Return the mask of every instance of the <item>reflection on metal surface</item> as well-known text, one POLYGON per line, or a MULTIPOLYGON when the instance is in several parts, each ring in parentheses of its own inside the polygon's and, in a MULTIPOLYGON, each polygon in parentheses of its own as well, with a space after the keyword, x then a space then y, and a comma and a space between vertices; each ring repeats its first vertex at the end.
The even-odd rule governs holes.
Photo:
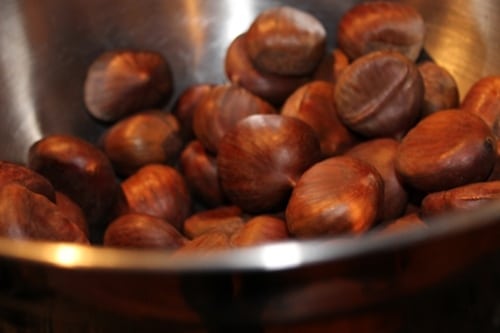
POLYGON ((245 0, 243 1, 225 0, 226 13, 225 17, 227 17, 225 24, 225 45, 229 45, 233 39, 239 35, 247 30, 255 16, 257 15, 254 4, 254 1, 245 0))
POLYGON ((466 0, 447 0, 441 1, 407 0, 423 14, 427 28, 426 43, 425 47, 435 61, 450 71, 455 77, 459 86, 460 96, 464 96, 472 84, 482 76, 500 74, 500 57, 496 56, 500 53, 500 31, 497 27, 500 13, 500 2, 496 1, 466 0))
POLYGON ((56 248, 55 255, 55 260, 58 264, 62 266, 69 267, 74 266, 74 264, 82 260, 81 255, 81 251, 77 248, 69 245, 61 244, 56 248))
MULTIPOLYGON (((34 95, 32 87, 32 60, 30 57, 30 47, 29 42, 26 37, 25 27, 21 16, 17 14, 19 9, 14 1, 11 5, 7 5, 5 9, 2 13, 2 19, 0 25, 0 31, 7 32, 0 34, 0 65, 1 69, 4 93, 9 96, 10 102, 10 117, 14 118, 2 127, 13 126, 9 130, 14 140, 25 140, 34 141, 39 139, 42 135, 36 115, 36 108, 34 104, 34 95)), ((11 148, 10 144, 3 144, 2 149, 7 150, 11 148)), ((7 106, 0 105, 3 110, 7 106)))
POLYGON ((262 250, 260 253, 260 259, 264 268, 272 270, 277 269, 294 267, 302 263, 304 259, 302 251, 298 243, 287 243, 289 244, 270 245, 262 248, 262 250))
MULTIPOLYGON (((192 55, 196 64, 202 61, 203 49, 206 42, 205 27, 201 24, 187 24, 187 31, 192 45, 193 51, 192 55)), ((200 11, 200 0, 188 0, 184 2, 186 14, 186 20, 190 20, 195 23, 197 19, 203 14, 200 11)), ((165 14, 168 16, 168 13, 165 14)))

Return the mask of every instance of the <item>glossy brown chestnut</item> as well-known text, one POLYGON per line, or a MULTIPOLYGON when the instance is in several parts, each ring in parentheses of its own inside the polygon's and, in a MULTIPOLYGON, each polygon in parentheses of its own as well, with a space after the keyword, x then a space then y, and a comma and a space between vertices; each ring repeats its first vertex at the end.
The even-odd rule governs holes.
POLYGON ((179 123, 174 115, 158 110, 151 110, 134 114, 119 121, 109 128, 104 134, 102 140, 102 147, 105 153, 111 161, 115 170, 119 175, 128 176, 147 164, 158 163, 173 165, 179 156, 183 146, 179 123))
POLYGON ((311 127, 299 119, 280 115, 253 115, 242 120, 221 139, 217 160, 220 182, 223 190, 230 201, 248 213, 264 213, 282 208, 286 203, 293 187, 303 172, 320 159, 321 155, 319 140, 311 127))
POLYGON ((88 71, 84 87, 84 100, 88 110, 92 116, 103 121, 115 121, 127 115, 141 110, 159 107, 169 99, 173 89, 172 75, 170 66, 161 54, 155 52, 123 50, 124 51, 109 51, 102 54, 94 60, 88 71))
POLYGON ((383 202, 384 187, 382 178, 374 167, 359 159, 348 156, 339 156, 326 159, 314 165, 303 174, 294 189, 286 208, 286 220, 289 232, 294 236, 300 238, 307 238, 333 236, 344 234, 360 234, 368 230, 376 221, 379 216, 383 202))
POLYGON ((148 215, 142 214, 131 213, 119 217, 110 223, 105 232, 103 246, 143 249, 161 248, 162 249, 174 250, 184 245, 186 240, 175 227, 161 219, 148 215))
POLYGON ((469 112, 471 112, 477 115, 483 119, 493 131, 496 137, 500 138, 500 76, 488 76, 479 80, 469 89, 462 102, 461 108, 469 112))
POLYGON ((46 196, 50 200, 54 202, 56 201, 55 190, 49 180, 37 172, 23 165, 16 163, 5 161, 0 161, 0 188, 7 184, 14 182, 22 185, 34 192, 46 196))
POLYGON ((225 232, 216 232, 205 233, 200 235, 192 240, 188 240, 183 246, 176 250, 174 254, 179 254, 196 252, 198 254, 202 255, 205 253, 210 253, 214 251, 225 250, 229 249, 231 247, 229 237, 225 232))
POLYGON ((208 152, 198 140, 193 140, 183 149, 179 162, 180 170, 192 194, 193 198, 197 199, 204 205, 210 207, 217 207, 227 202, 227 201, 219 183, 218 174, 218 167, 216 161, 216 157, 212 154, 208 152))
POLYGON ((335 48, 324 56, 322 60, 316 69, 313 76, 313 80, 320 80, 335 83, 342 72, 348 66, 350 62, 346 54, 342 50, 335 48))
POLYGON ((145 214, 160 218, 170 223, 180 231, 183 221, 189 216, 191 209, 191 197, 187 186, 181 174, 175 169, 169 166, 158 164, 150 164, 141 168, 122 182, 122 186, 130 211, 131 212, 145 214))
POLYGON ((437 111, 442 110, 458 108, 459 104, 459 95, 457 83, 451 74, 443 67, 431 61, 427 61, 418 65, 418 69, 423 79, 424 87, 424 98, 422 106, 421 116, 424 117, 437 111))
POLYGON ((497 146, 496 153, 496 157, 495 164, 491 173, 488 179, 489 180, 491 181, 500 180, 500 140, 497 136, 496 144, 497 143, 496 148, 497 146))
POLYGON ((231 84, 226 84, 214 87, 197 107, 194 114, 193 127, 196 138, 202 143, 205 148, 212 152, 217 152, 219 143, 226 132, 234 127, 238 121, 250 115, 257 114, 269 114, 276 113, 276 110, 269 104, 260 98, 254 95, 244 88, 231 84))
POLYGON ((419 116, 424 94, 423 80, 415 64, 407 58, 397 52, 385 51, 379 51, 368 54, 357 59, 343 71, 336 84, 335 99, 337 111, 341 120, 351 129, 367 137, 400 137, 415 124, 419 116))
POLYGON ((441 191, 428 194, 422 201, 422 215, 427 216, 433 216, 445 213, 471 210, 479 208, 489 202, 500 199, 500 181, 490 181, 486 182, 479 182, 453 188, 445 191, 441 191))
POLYGON ((186 219, 183 225, 183 234, 192 239, 206 233, 216 232, 222 232, 231 235, 244 226, 244 221, 241 209, 236 206, 221 206, 216 208, 201 211, 192 215, 186 219))
POLYGON ((418 228, 418 229, 422 228, 426 228, 429 226, 427 222, 424 221, 418 213, 409 213, 398 218, 384 223, 377 230, 377 232, 386 233, 390 233, 397 232, 405 230, 412 230, 418 228))
POLYGON ((186 88, 181 94, 177 100, 172 110, 172 114, 176 117, 180 124, 182 137, 185 142, 187 142, 194 139, 193 122, 194 111, 198 105, 214 86, 215 85, 206 83, 204 84, 194 84, 186 88))
POLYGON ((282 115, 294 117, 299 119, 311 126, 317 135, 320 141, 322 153, 324 157, 339 155, 358 142, 360 139, 341 122, 336 111, 334 98, 335 86, 331 83, 320 81, 314 81, 304 85, 295 91, 286 101, 282 107, 281 112, 282 115))
POLYGON ((229 80, 234 84, 242 86, 257 96, 276 106, 281 105, 291 93, 304 84, 311 80, 311 76, 292 76, 273 74, 261 71, 254 65, 248 56, 245 41, 245 34, 242 34, 232 41, 227 50, 225 60, 225 73, 229 80))
POLYGON ((358 158, 375 167, 381 176, 384 182, 384 200, 382 212, 380 217, 382 221, 398 218, 402 214, 407 205, 408 199, 408 193, 399 179, 395 170, 395 160, 399 142, 394 139, 388 138, 380 138, 366 141, 359 144, 346 152, 346 155, 358 158))
POLYGON ((80 207, 72 200, 62 192, 56 191, 55 195, 56 199, 55 202, 57 207, 61 212, 70 221, 77 225, 87 238, 89 238, 89 229, 87 221, 85 215, 80 207))
POLYGON ((25 239, 64 242, 73 242, 85 244, 89 243, 87 238, 80 228, 76 224, 69 220, 67 216, 61 212, 55 204, 43 195, 33 192, 21 184, 15 183, 10 183, 0 188, 0 235, 6 237, 13 239, 25 239))
POLYGON ((122 198, 120 185, 116 178, 112 165, 108 158, 102 151, 92 144, 75 136, 63 135, 49 135, 36 142, 30 147, 28 155, 28 166, 46 177, 54 185, 55 189, 65 194, 83 210, 90 228, 97 226, 102 227, 111 221, 114 217, 115 210, 122 198))
POLYGON ((425 37, 425 27, 423 18, 417 10, 407 4, 385 1, 375 1, 358 4, 345 13, 342 17, 338 26, 337 33, 337 41, 339 48, 343 50, 349 57, 352 60, 374 51, 383 50, 387 50, 400 52, 413 61, 417 59, 422 49, 425 37))
POLYGON ((277 242, 285 240, 289 238, 287 227, 285 221, 276 217, 268 215, 260 215, 252 218, 245 223, 244 226, 237 231, 231 236, 230 240, 232 247, 246 247, 277 242))
POLYGON ((319 63, 325 51, 326 43, 326 30, 320 21, 312 15, 302 10, 286 6, 279 6, 262 11, 255 19, 250 26, 245 37, 248 54, 254 64, 262 71, 282 75, 306 75, 312 73, 319 63))
POLYGON ((403 139, 398 149, 396 160, 396 170, 403 182, 414 188, 427 193, 444 190, 470 183, 486 180, 492 171, 496 157, 496 140, 491 130, 482 119, 471 113, 458 110, 443 110, 430 115, 420 121, 403 139))

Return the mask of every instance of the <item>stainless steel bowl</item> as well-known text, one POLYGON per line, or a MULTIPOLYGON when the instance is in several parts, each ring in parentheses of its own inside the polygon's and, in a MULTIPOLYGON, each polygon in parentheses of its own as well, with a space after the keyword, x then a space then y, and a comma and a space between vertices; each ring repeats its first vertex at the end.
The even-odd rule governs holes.
MULTIPOLYGON (((0 328, 6 332, 164 332, 219 331, 233 327, 259 332, 321 331, 392 332, 407 326, 407 313, 415 309, 401 306, 402 299, 416 302, 417 296, 441 289, 460 277, 484 278, 498 262, 500 246, 500 204, 492 204, 479 211, 445 217, 426 230, 411 230, 389 235, 370 235, 360 238, 286 243, 203 255, 172 256, 160 251, 132 251, 39 242, 22 242, 0 239, 0 328)), ((335 29, 341 15, 358 1, 324 0, 297 1, 293 0, 162 0, 153 1, 117 0, 47 0, 41 1, 3 0, 0 4, 0 105, 3 119, 0 123, 0 158, 24 163, 28 147, 45 134, 70 133, 95 141, 105 128, 90 118, 83 103, 82 87, 88 65, 102 51, 119 48, 151 49, 163 53, 172 65, 177 95, 190 84, 201 82, 226 82, 222 63, 226 48, 232 39, 245 30, 260 10, 285 3, 309 11, 321 20, 329 32, 329 45, 334 46, 335 29)), ((461 96, 481 76, 500 73, 500 2, 493 0, 445 0, 441 1, 407 0, 423 13, 427 26, 426 51, 435 61, 449 70, 458 80, 461 96)), ((435 309, 437 302, 424 298, 425 309, 435 309)))

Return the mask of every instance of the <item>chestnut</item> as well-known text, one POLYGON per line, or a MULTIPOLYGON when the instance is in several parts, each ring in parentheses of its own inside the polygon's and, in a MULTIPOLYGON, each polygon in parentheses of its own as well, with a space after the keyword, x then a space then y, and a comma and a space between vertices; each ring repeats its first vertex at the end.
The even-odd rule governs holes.
POLYGON ((191 253, 196 252, 197 255, 201 255, 205 253, 210 253, 214 251, 225 250, 229 249, 231 247, 229 237, 226 233, 222 232, 214 231, 215 232, 204 233, 196 237, 192 240, 189 240, 184 243, 184 245, 177 249, 174 254, 175 255, 186 253, 191 253))
POLYGON ((257 68, 265 72, 282 75, 291 75, 300 76, 312 73, 319 63, 325 51, 326 43, 326 30, 320 21, 312 15, 304 11, 288 6, 279 6, 262 11, 255 19, 250 26, 245 37, 247 51, 250 58, 257 68))
POLYGON ((274 216, 266 215, 259 215, 248 220, 243 227, 236 231, 230 238, 230 242, 233 247, 246 247, 272 243, 285 240, 289 238, 287 227, 285 221, 274 216))
POLYGON ((226 132, 235 126, 238 121, 250 115, 257 114, 272 114, 277 112, 272 106, 260 98, 254 95, 244 88, 231 84, 225 84, 214 87, 199 104, 194 113, 193 123, 193 127, 196 138, 200 141, 207 150, 216 153, 218 149, 219 142, 226 132))
POLYGON ((282 107, 281 112, 282 115, 294 117, 303 121, 312 127, 320 140, 321 150, 324 157, 329 157, 341 154, 358 142, 359 138, 341 122, 336 111, 334 98, 335 86, 331 83, 320 81, 314 81, 304 85, 295 91, 286 101, 282 107))
POLYGON ((61 212, 65 216, 72 222, 77 225, 87 238, 90 236, 88 224, 84 213, 81 208, 72 200, 68 196, 61 192, 57 191, 55 193, 55 203, 57 207, 61 212))
POLYGON ((23 165, 7 161, 0 161, 0 188, 7 184, 14 182, 22 185, 34 192, 43 195, 53 202, 56 202, 55 189, 49 180, 37 172, 23 165))
POLYGON ((256 68, 248 56, 245 41, 245 34, 241 34, 232 41, 227 50, 225 58, 225 74, 232 83, 243 87, 251 92, 255 95, 276 106, 281 105, 291 93, 304 84, 311 80, 311 76, 299 76, 281 75, 264 72, 256 68))
POLYGON ((162 249, 174 250, 182 246, 185 242, 185 238, 181 235, 177 229, 170 224, 159 218, 143 214, 131 213, 120 216, 109 224, 105 232, 103 245, 110 247, 132 248, 145 249, 151 249, 155 248, 162 249))
POLYGON ((352 130, 366 137, 392 137, 399 138, 415 124, 420 114, 420 109, 424 94, 423 80, 415 64, 399 53, 390 51, 377 51, 358 58, 343 71, 336 84, 335 91, 335 99, 337 111, 340 119, 352 130))
POLYGON ((496 157, 496 140, 491 130, 482 119, 474 114, 458 110, 442 110, 423 118, 402 140, 397 152, 395 165, 397 173, 404 183, 425 193, 440 191, 467 184, 486 180, 492 171, 496 157))
POLYGON ((426 228, 429 226, 427 222, 423 220, 418 213, 410 213, 393 220, 390 220, 382 224, 376 231, 383 234, 397 232, 404 230, 426 228))
POLYGON ((336 48, 326 54, 325 55, 313 74, 313 80, 319 80, 328 82, 335 83, 342 72, 350 63, 350 62, 347 56, 343 51, 338 48, 336 48))
POLYGON ((166 165, 158 164, 150 164, 141 168, 136 172, 124 180, 121 184, 129 208, 129 212, 145 214, 163 219, 175 227, 180 230, 185 219, 190 215, 191 209, 191 197, 187 186, 181 174, 174 168, 166 165))
POLYGON ((500 181, 486 181, 455 187, 448 190, 431 193, 424 197, 422 204, 422 216, 433 216, 451 212, 466 211, 476 209, 489 202, 500 199, 500 181))
POLYGON ((171 96, 173 89, 172 75, 169 63, 161 54, 149 51, 116 50, 106 52, 98 56, 89 67, 84 86, 84 102, 90 114, 98 120, 109 122, 119 120, 125 116, 138 111, 162 106, 171 96))
POLYGON ((253 115, 242 120, 221 139, 217 159, 220 184, 229 201, 238 206, 244 211, 250 213, 264 213, 281 209, 286 203, 292 189, 302 173, 321 158, 321 153, 319 141, 313 129, 301 120, 295 118, 279 115, 253 115))
POLYGON ((179 168, 191 192, 193 197, 197 199, 202 204, 209 207, 216 207, 228 202, 220 186, 218 176, 218 169, 215 156, 206 150, 198 140, 193 140, 183 150, 179 160, 179 168))
POLYGON ((487 76, 475 82, 466 94, 462 102, 461 109, 471 112, 481 117, 492 130, 496 137, 500 139, 500 102, 499 98, 500 94, 500 76, 487 76))
POLYGON ((111 161, 116 172, 122 176, 127 176, 133 173, 146 164, 159 163, 173 165, 176 161, 182 149, 183 143, 180 130, 180 126, 176 118, 171 114, 158 110, 150 110, 137 113, 127 117, 119 121, 106 130, 101 140, 103 150, 111 161))
POLYGON ((384 187, 383 179, 375 168, 362 160, 348 156, 337 156, 329 158, 317 163, 307 170, 298 181, 292 193, 286 208, 286 221, 288 229, 291 235, 300 238, 336 236, 344 234, 360 234, 372 227, 379 217, 383 203, 384 187))
POLYGON ((499 140, 500 140, 497 136, 496 145, 497 149, 496 150, 496 158, 494 166, 492 171, 488 179, 489 180, 491 181, 500 180, 500 144, 499 140))
POLYGON ((362 142, 346 152, 346 155, 358 158, 374 166, 381 176, 384 182, 384 201, 381 216, 381 220, 390 220, 401 216, 407 205, 408 201, 408 193, 396 173, 395 166, 396 155, 399 144, 397 140, 390 138, 378 138, 362 142))
POLYGON ((221 206, 216 208, 204 210, 196 213, 186 219, 183 224, 183 234, 192 239, 197 237, 203 234, 217 231, 218 232, 222 232, 230 235, 243 227, 244 221, 241 209, 236 206, 221 206))
POLYGON ((176 101, 171 113, 176 117, 180 125, 182 138, 184 142, 187 142, 194 139, 193 122, 194 111, 198 105, 214 86, 213 84, 203 83, 198 84, 194 84, 186 88, 180 95, 176 101))
POLYGON ((0 188, 0 236, 7 237, 13 239, 25 239, 64 242, 73 242, 77 243, 88 244, 89 242, 83 231, 64 214, 58 208, 55 203, 49 200, 43 195, 33 192, 23 185, 14 182, 7 184, 0 188))
POLYGON ((353 60, 374 51, 386 50, 399 52, 407 57, 412 61, 416 60, 420 54, 423 47, 425 36, 425 26, 424 21, 419 12, 408 4, 385 1, 373 1, 359 4, 353 7, 342 16, 337 29, 337 45, 353 60))
POLYGON ((121 188, 109 159, 103 152, 94 145, 87 141, 71 135, 54 135, 46 136, 32 144, 28 153, 28 166, 32 169, 49 179, 57 191, 64 193, 78 205, 84 211, 90 229, 99 229, 106 225, 113 218, 122 197, 121 188))
POLYGON ((452 75, 443 67, 431 61, 425 61, 425 62, 418 64, 418 69, 423 79, 424 87, 424 96, 421 113, 422 118, 437 111, 442 110, 458 108, 459 104, 459 95, 457 83, 452 75))

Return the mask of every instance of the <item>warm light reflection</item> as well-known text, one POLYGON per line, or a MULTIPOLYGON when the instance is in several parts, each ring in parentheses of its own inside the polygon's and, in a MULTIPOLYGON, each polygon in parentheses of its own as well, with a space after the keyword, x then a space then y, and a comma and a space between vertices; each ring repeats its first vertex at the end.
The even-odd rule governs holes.
POLYGON ((290 243, 288 244, 282 244, 270 245, 266 246, 261 249, 260 258, 262 263, 265 268, 270 269, 274 269, 285 268, 297 265, 301 263, 303 259, 302 253, 298 244, 294 243, 290 243))
POLYGON ((243 1, 225 0, 226 16, 227 17, 225 30, 226 34, 226 40, 231 41, 239 35, 247 30, 250 25, 255 17, 256 16, 255 9, 253 5, 253 1, 249 1, 247 0, 243 1))
POLYGON ((6 81, 3 86, 7 89, 5 95, 10 96, 11 108, 17 112, 11 113, 17 117, 16 122, 21 125, 17 130, 20 137, 29 142, 33 142, 41 137, 41 131, 37 121, 31 84, 32 80, 32 64, 30 56, 30 47, 27 40, 22 20, 22 16, 17 13, 21 10, 17 6, 17 2, 11 2, 12 6, 7 5, 2 9, 13 12, 9 14, 4 13, 3 21, 0 26, 1 30, 5 33, 0 33, 0 50, 8 50, 8 52, 0 52, 0 62, 1 70, 5 75, 6 81))
POLYGON ((79 249, 73 246, 69 245, 60 245, 57 249, 56 251, 55 258, 58 263, 65 266, 69 266, 73 265, 80 259, 81 255, 79 249))
POLYGON ((205 30, 203 24, 198 24, 194 22, 201 22, 199 18, 203 17, 203 13, 200 10, 200 0, 186 0, 184 3, 188 19, 191 20, 190 24, 187 24, 187 32, 189 35, 190 42, 194 49, 194 55, 196 64, 200 61, 200 57, 203 53, 203 47, 205 44, 205 30))

